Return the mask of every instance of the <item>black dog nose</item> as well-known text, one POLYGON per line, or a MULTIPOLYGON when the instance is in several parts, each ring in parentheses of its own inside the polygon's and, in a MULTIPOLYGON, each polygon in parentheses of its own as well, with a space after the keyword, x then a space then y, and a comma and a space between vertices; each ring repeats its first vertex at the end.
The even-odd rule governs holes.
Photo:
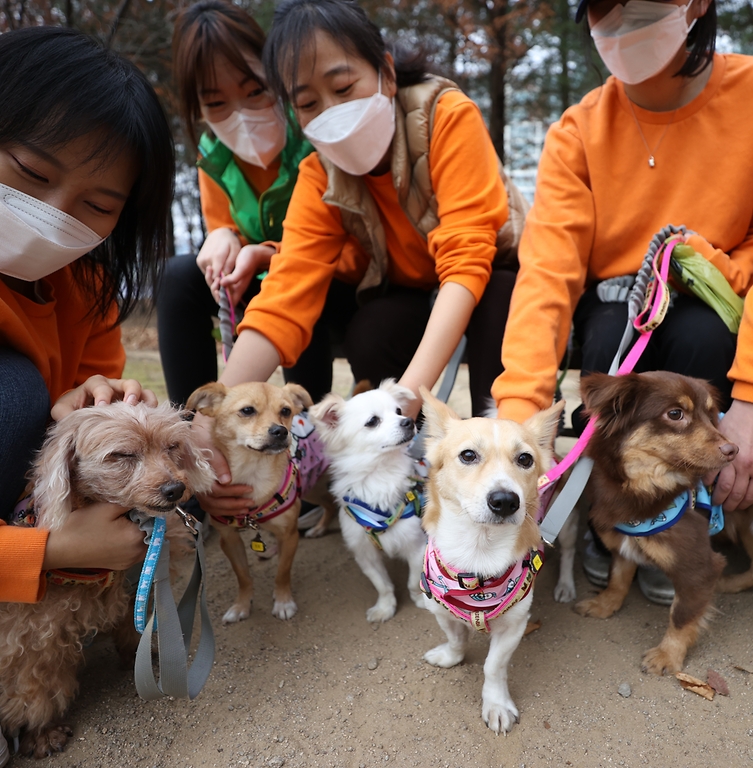
POLYGON ((514 514, 520 508, 520 501, 519 497, 516 493, 508 491, 497 490, 490 492, 487 496, 487 503, 490 510, 495 514, 503 517, 514 514))
POLYGON ((414 420, 409 417, 405 417, 407 418, 403 418, 400 422, 400 427, 405 428, 411 428, 411 430, 414 426, 414 420))
POLYGON ((186 488, 185 484, 179 481, 171 481, 160 486, 160 491, 162 495, 167 501, 174 502, 179 500, 183 495, 186 488))
POLYGON ((277 439, 286 438, 288 434, 288 430, 284 425, 276 424, 269 427, 268 431, 269 435, 277 439))

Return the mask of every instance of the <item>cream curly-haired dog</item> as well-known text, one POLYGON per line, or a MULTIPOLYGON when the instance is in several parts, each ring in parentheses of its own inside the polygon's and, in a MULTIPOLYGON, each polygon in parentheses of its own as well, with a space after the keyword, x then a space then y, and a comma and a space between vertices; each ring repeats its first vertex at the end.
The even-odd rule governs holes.
MULTIPOLYGON (((52 426, 30 473, 36 526, 55 531, 73 510, 94 502, 108 502, 139 510, 153 516, 167 515, 195 491, 208 490, 215 476, 192 442, 190 424, 167 404, 154 408, 141 404, 133 406, 121 402, 77 410, 52 426)), ((59 571, 49 574, 45 597, 36 604, 0 603, 0 727, 7 736, 21 735, 20 752, 39 758, 63 749, 72 729, 59 723, 78 689, 77 672, 83 661, 83 641, 97 632, 111 630, 122 620, 125 627, 131 620, 126 615, 129 604, 123 573, 59 571), (72 583, 80 578, 91 583, 72 583)))

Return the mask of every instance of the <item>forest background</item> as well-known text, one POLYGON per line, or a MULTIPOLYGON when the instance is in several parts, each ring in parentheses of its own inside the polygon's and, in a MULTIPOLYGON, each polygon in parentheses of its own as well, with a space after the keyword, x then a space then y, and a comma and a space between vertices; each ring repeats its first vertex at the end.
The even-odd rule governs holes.
MULTIPOLYGON (((532 197, 536 168, 546 128, 588 91, 601 83, 606 75, 585 26, 573 23, 577 0, 359 0, 366 12, 381 28, 387 40, 411 47, 421 45, 429 50, 434 70, 454 80, 479 104, 485 116, 494 143, 509 172, 527 196, 532 197)), ((193 149, 185 139, 171 76, 171 40, 174 17, 189 0, 0 0, 0 33, 30 25, 66 25, 94 35, 136 63, 145 72, 156 89, 169 116, 175 137, 178 166, 173 213, 176 252, 195 251, 204 240, 193 149)), ((753 3, 749 0, 716 0, 719 25, 717 48, 724 52, 753 53, 753 3)), ((249 11, 266 30, 271 25, 275 0, 236 0, 237 4, 249 11)))

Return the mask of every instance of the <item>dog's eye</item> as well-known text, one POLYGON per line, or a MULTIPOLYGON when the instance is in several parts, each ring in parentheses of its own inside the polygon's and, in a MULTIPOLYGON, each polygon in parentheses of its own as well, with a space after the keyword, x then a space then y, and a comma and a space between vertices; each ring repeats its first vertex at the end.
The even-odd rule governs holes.
POLYGON ((672 409, 667 413, 668 419, 675 421, 681 421, 684 417, 684 412, 680 409, 672 409))
POLYGON ((283 407, 280 412, 281 417, 286 418, 290 416, 292 412, 290 408, 288 407, 283 407))
POLYGON ((470 449, 466 449, 459 454, 459 458, 462 463, 467 464, 473 464, 478 460, 478 456, 476 452, 470 449))
POLYGON ((524 468, 529 468, 534 464, 534 460, 531 454, 523 452, 517 457, 517 461, 518 465, 524 468))
POLYGON ((398 415, 402 415, 402 409, 399 407, 397 407, 396 410, 396 414, 398 415))
POLYGON ((256 409, 252 406, 247 406, 240 409, 239 413, 243 416, 249 417, 254 415, 257 413, 256 409))
POLYGON ((381 418, 377 416, 373 416, 365 423, 365 427, 370 428, 374 428, 378 426, 381 422, 381 418))
POLYGON ((132 461, 137 459, 137 454, 126 453, 114 452, 107 455, 106 459, 113 461, 132 461))

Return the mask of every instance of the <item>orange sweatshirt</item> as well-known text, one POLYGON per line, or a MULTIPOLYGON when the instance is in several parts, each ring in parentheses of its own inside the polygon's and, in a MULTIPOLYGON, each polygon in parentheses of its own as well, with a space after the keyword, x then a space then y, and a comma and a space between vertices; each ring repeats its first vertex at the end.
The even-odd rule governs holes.
MULTIPOLYGON (((229 201, 222 188, 201 169, 197 169, 202 212, 208 233, 221 227, 231 229, 239 238, 242 244, 246 246, 247 242, 240 234, 237 226, 230 213, 229 201)), ((280 165, 279 157, 266 169, 246 162, 235 156, 235 161, 245 177, 258 196, 270 188, 279 175, 280 165)))
MULTIPOLYGON (((653 235, 667 224, 684 225, 696 233, 688 243, 718 267, 738 294, 745 295, 753 279, 753 144, 750 127, 753 123, 753 57, 716 54, 708 85, 692 102, 674 112, 656 113, 633 107, 648 146, 654 148, 656 167, 649 168, 647 151, 621 83, 612 77, 565 113, 549 130, 539 167, 534 204, 528 216, 519 250, 520 266, 503 343, 504 372, 491 388, 501 417, 520 421, 552 403, 558 366, 566 348, 574 310, 586 287, 605 278, 636 273, 653 235)), ((748 355, 736 363, 735 375, 750 383, 744 399, 753 400, 753 359, 748 355)))
MULTIPOLYGON (((414 229, 399 204, 391 174, 362 177, 377 206, 385 232, 389 257, 388 278, 394 284, 428 289, 449 282, 461 283, 479 300, 487 284, 496 250, 496 234, 508 217, 507 196, 497 171, 496 155, 478 107, 461 92, 447 92, 437 104, 429 154, 431 182, 437 199, 440 224, 430 233, 427 241, 414 229)), ((368 257, 343 228, 340 209, 322 202, 328 178, 315 152, 303 160, 287 214, 280 253, 272 258, 269 275, 264 279, 260 293, 251 301, 237 330, 254 329, 266 337, 277 349, 283 366, 292 366, 310 341, 312 329, 323 308, 330 282, 335 277, 351 284, 358 284, 368 265, 368 257)))
MULTIPOLYGON (((41 281, 40 286, 47 303, 37 304, 13 291, 0 280, 0 347, 10 347, 27 356, 41 372, 53 403, 66 391, 80 385, 89 377, 97 373, 113 378, 121 378, 126 355, 120 341, 120 328, 109 328, 117 314, 114 306, 108 321, 87 314, 88 304, 74 280, 69 266, 41 281)), ((0 601, 36 602, 44 595, 45 584, 41 571, 48 531, 11 527, 0 525, 0 601)))

